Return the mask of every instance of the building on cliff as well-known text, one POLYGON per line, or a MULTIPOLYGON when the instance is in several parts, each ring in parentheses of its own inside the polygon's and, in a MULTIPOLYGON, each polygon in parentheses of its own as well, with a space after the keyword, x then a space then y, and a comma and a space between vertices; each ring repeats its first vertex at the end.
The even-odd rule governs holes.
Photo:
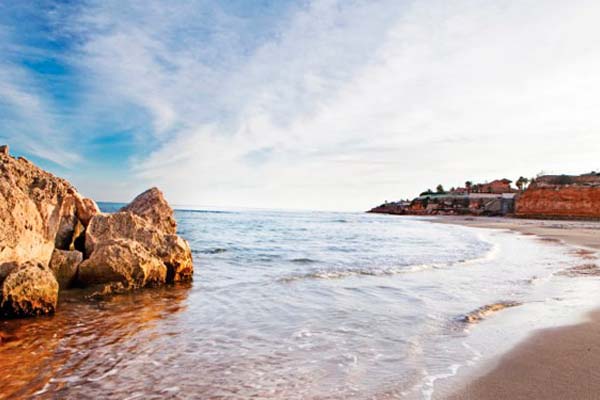
POLYGON ((547 175, 536 178, 518 198, 515 205, 515 216, 529 218, 599 219, 600 219, 600 173, 593 172, 576 176, 568 175, 547 175))
POLYGON ((513 213, 516 193, 502 193, 498 194, 490 193, 480 193, 458 194, 451 193, 439 194, 433 193, 419 196, 410 202, 395 202, 382 204, 369 212, 403 215, 476 215, 499 216, 505 215, 513 213))
POLYGON ((512 181, 504 178, 504 179, 495 180, 491 182, 475 185, 473 192, 480 193, 491 193, 495 194, 514 193, 517 191, 510 186, 512 181))
POLYGON ((515 197, 519 191, 510 187, 511 181, 504 178, 487 183, 477 184, 469 188, 457 188, 447 192, 437 192, 427 191, 409 202, 405 201, 386 203, 374 208, 369 212, 404 215, 476 215, 503 216, 514 212, 515 197))

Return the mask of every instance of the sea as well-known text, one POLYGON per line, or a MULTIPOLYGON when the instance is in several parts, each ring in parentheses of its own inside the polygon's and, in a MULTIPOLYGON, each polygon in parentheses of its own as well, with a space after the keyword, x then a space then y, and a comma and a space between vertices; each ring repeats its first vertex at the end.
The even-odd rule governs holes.
MULTIPOLYGON (((175 211, 179 234, 190 242, 195 264, 194 282, 98 299, 83 298, 75 291, 62 296, 55 316, 0 322, 4 342, 0 343, 0 398, 127 399, 425 399, 442 398, 439 388, 462 372, 475 372, 538 329, 579 322, 598 301, 598 278, 569 276, 563 271, 586 262, 575 249, 557 243, 515 233, 436 223, 426 218, 353 213, 201 208, 185 207, 175 211)), ((103 211, 117 211, 119 204, 101 203, 103 211)))

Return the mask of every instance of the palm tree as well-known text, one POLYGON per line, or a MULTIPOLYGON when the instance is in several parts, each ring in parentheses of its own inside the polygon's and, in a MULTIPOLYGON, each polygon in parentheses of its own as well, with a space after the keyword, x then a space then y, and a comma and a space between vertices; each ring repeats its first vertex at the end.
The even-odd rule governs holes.
POLYGON ((470 181, 466 181, 465 184, 466 190, 467 188, 467 193, 470 193, 471 191, 471 189, 473 185, 474 184, 470 181))
POLYGON ((523 188, 524 182, 523 182, 525 178, 522 176, 521 176, 516 180, 515 184, 520 191, 523 191, 523 188))
POLYGON ((520 191, 522 191, 524 190, 526 185, 528 184, 530 180, 529 179, 522 176, 521 175, 515 184, 520 191))

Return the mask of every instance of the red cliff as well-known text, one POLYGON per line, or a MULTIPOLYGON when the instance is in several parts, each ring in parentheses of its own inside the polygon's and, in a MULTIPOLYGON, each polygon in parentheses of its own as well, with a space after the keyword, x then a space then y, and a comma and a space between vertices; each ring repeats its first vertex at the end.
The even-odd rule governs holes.
POLYGON ((525 192, 518 197, 515 206, 515 214, 520 217, 537 218, 567 218, 600 219, 600 176, 592 174, 574 177, 570 176, 546 176, 538 178, 525 192))

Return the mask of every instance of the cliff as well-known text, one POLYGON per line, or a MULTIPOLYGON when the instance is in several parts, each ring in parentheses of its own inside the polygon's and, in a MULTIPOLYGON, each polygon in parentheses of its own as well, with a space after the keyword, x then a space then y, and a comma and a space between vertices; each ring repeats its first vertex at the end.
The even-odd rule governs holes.
POLYGON ((0 218, 3 222, 0 226, 0 317, 20 317, 53 313, 56 309, 59 292, 74 287, 96 288, 100 293, 129 290, 191 279, 193 271, 191 251, 187 242, 176 235, 176 225, 172 210, 158 189, 153 188, 143 193, 116 214, 102 214, 92 199, 83 197, 70 183, 41 169, 22 157, 16 158, 10 156, 8 146, 0 146, 0 218))
POLYGON ((600 219, 600 176, 590 174, 578 176, 544 176, 539 178, 523 193, 518 198, 515 205, 515 215, 519 217, 532 218, 592 219, 600 219))

